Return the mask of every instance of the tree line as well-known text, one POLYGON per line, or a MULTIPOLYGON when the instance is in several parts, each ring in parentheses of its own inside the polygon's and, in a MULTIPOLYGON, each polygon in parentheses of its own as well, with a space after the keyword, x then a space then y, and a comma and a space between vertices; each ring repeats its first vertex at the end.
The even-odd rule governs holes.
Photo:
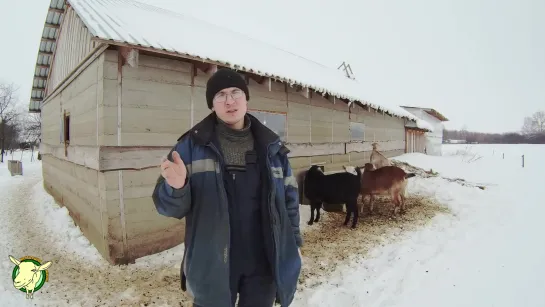
POLYGON ((30 148, 32 146, 37 146, 40 138, 41 130, 41 119, 39 114, 30 114, 25 108, 24 104, 19 103, 17 92, 18 88, 13 84, 0 83, 0 162, 4 162, 4 156, 10 151, 18 149, 30 148))
POLYGON ((537 111, 531 116, 525 118, 520 132, 498 133, 492 133, 472 132, 464 128, 460 130, 449 130, 445 129, 443 132, 443 142, 447 142, 450 140, 461 140, 470 143, 497 144, 545 144, 545 111, 537 111))

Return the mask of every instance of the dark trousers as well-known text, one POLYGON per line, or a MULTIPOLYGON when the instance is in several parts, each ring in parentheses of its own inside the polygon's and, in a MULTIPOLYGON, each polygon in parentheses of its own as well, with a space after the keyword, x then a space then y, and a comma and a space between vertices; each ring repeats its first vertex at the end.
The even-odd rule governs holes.
MULTIPOLYGON (((273 307, 276 299, 276 287, 273 278, 269 276, 252 276, 248 277, 244 276, 239 276, 238 280, 233 280, 231 283, 231 287, 232 299, 231 306, 235 306, 237 297, 237 293, 240 295, 238 305, 238 307, 273 307)), ((207 307, 205 306, 201 306, 194 304, 193 307, 207 307)))

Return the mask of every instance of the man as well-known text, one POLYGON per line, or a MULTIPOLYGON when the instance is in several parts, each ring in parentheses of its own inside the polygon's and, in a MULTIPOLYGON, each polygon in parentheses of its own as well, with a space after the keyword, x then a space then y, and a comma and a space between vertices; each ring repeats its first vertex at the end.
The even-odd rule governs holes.
POLYGON ((299 249, 302 243, 299 227, 300 218, 297 186, 287 155, 289 151, 282 143, 278 136, 253 116, 247 113, 249 90, 242 76, 231 69, 220 69, 207 81, 206 98, 208 106, 213 112, 179 138, 178 142, 161 165, 161 174, 153 193, 153 199, 158 212, 163 215, 180 219, 186 217, 185 248, 181 271, 183 291, 187 290, 194 300, 194 306, 205 307, 223 307, 234 306, 239 293, 239 306, 271 307, 277 297, 283 307, 290 305, 295 294, 302 261, 299 249))

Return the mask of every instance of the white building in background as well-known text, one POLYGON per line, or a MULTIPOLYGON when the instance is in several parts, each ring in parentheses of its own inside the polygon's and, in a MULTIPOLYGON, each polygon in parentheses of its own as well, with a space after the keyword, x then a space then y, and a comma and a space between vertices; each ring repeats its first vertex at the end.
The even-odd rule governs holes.
POLYGON ((434 155, 438 156, 442 155, 442 151, 443 135, 444 126, 443 122, 448 121, 448 119, 440 113, 434 109, 430 108, 413 107, 407 106, 401 106, 403 108, 417 117, 432 125, 434 129, 432 132, 426 132, 425 135, 426 139, 425 152, 430 155, 434 155))

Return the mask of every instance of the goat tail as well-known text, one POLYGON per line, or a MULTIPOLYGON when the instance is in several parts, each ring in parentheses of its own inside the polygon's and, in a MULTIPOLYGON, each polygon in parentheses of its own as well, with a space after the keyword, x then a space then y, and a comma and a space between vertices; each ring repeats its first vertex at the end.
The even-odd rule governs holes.
POLYGON ((417 175, 414 173, 409 173, 405 175, 406 180, 408 178, 414 177, 417 175))

